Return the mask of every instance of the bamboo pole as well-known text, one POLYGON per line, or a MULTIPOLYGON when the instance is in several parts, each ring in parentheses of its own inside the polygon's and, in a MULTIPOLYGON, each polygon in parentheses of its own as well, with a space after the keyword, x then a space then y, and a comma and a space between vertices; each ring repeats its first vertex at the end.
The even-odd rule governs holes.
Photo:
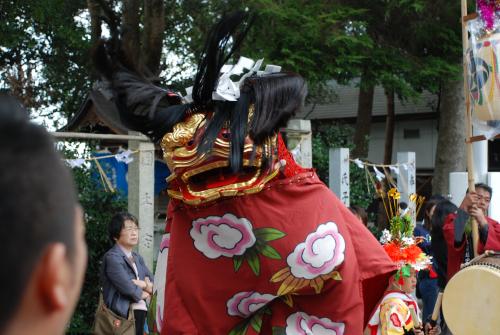
POLYGON ((419 318, 416 312, 414 307, 412 306, 410 306, 410 314, 413 322, 414 328, 420 329, 421 327, 420 319, 419 318))
POLYGON ((77 132, 51 132, 51 135, 57 139, 86 139, 91 140, 89 139, 104 140, 133 140, 146 142, 150 142, 149 138, 143 135, 130 135, 108 134, 81 133, 77 132))
POLYGON ((431 317, 431 325, 434 327, 437 323, 438 320, 440 316, 441 309, 443 296, 443 292, 439 292, 435 304, 431 317))
MULTIPOLYGON (((467 129, 466 148, 467 160, 468 182, 468 186, 469 192, 475 192, 474 170, 473 151, 472 143, 470 140, 472 137, 472 118, 470 104, 470 97, 468 89, 467 70, 468 35, 466 18, 467 16, 467 0, 461 0, 461 13, 462 17, 461 21, 462 25, 463 60, 464 91, 466 110, 466 123, 467 129)), ((478 223, 472 218, 472 234, 474 257, 478 257, 478 246, 479 236, 478 223)))

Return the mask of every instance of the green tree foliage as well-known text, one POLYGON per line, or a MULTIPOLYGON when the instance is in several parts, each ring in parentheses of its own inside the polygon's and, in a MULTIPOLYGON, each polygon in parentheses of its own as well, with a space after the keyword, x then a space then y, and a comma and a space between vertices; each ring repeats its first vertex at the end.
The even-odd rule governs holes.
MULTIPOLYGON (((459 73, 460 39, 460 27, 456 22, 459 12, 459 1, 452 4, 443 0, 360 0, 308 1, 286 0, 279 1, 263 0, 236 1, 226 0, 197 1, 193 0, 165 0, 165 21, 164 48, 169 56, 162 59, 162 76, 166 77, 165 83, 180 88, 189 84, 186 80, 191 77, 208 29, 222 13, 237 9, 246 9, 257 13, 257 20, 240 54, 255 58, 265 57, 266 62, 282 65, 284 69, 301 73, 307 80, 311 91, 310 102, 331 101, 334 96, 326 81, 333 80, 344 83, 367 72, 374 84, 381 84, 403 98, 415 97, 424 88, 434 92, 439 89, 441 81, 459 73)), ((47 107, 36 111, 48 114, 55 112, 68 116, 77 110, 91 84, 90 76, 91 68, 89 59, 90 33, 88 18, 87 1, 44 0, 40 1, 25 0, 15 1, 1 1, 0 8, 0 74, 1 86, 16 91, 30 107, 47 107)), ((106 1, 119 12, 121 1, 106 1)))
POLYGON ((199 1, 200 0, 167 0, 165 5, 166 11, 164 49, 166 52, 162 66, 163 69, 162 76, 163 83, 175 89, 185 95, 184 88, 191 86, 199 57, 203 49, 205 39, 211 26, 225 13, 237 9, 243 8, 241 1, 231 0, 199 1))
MULTIPOLYGON (((127 205, 126 198, 117 194, 104 191, 102 184, 96 178, 97 171, 94 162, 92 168, 88 170, 77 168, 73 169, 73 174, 79 194, 79 200, 84 212, 84 216, 86 231, 86 240, 88 248, 88 264, 84 282, 80 298, 67 332, 70 334, 90 334, 98 301, 99 293, 99 275, 102 256, 112 245, 108 238, 107 226, 111 218, 115 213, 127 210, 127 205)), ((68 158, 76 156, 76 151, 66 149, 63 153, 68 158)))
POLYGON ((394 91, 402 99, 415 98, 424 89, 433 92, 437 92, 439 88, 439 83, 456 75, 460 72, 461 40, 460 25, 456 23, 460 15, 460 2, 439 1, 431 0, 345 0, 344 3, 365 14, 359 18, 359 24, 364 27, 367 35, 371 42, 371 48, 365 49, 366 57, 365 69, 374 83, 394 91))
POLYGON ((360 10, 341 4, 337 1, 300 1, 286 0, 277 2, 268 0, 255 0, 250 2, 259 16, 249 39, 245 46, 244 53, 256 58, 265 57, 267 62, 278 64, 287 70, 299 73, 305 77, 308 82, 312 96, 310 100, 319 102, 331 99, 331 90, 327 83, 333 79, 339 82, 346 82, 359 74, 359 68, 367 58, 363 50, 371 48, 371 42, 367 37, 357 20, 364 14, 364 10, 360 10))
POLYGON ((62 115, 67 115, 76 112, 90 86, 88 49, 89 43, 88 35, 84 27, 75 22, 75 17, 81 15, 87 4, 84 0, 67 1, 61 0, 43 0, 39 1, 13 0, 0 2, 0 87, 12 90, 24 103, 28 107, 33 107, 32 113, 33 117, 46 116, 52 117, 55 111, 62 115))
POLYGON ((256 20, 241 50, 236 57, 241 55, 255 59, 264 58, 266 64, 279 64, 285 70, 300 73, 308 81, 311 102, 331 101, 335 96, 327 82, 332 79, 342 82, 346 82, 358 73, 358 69, 366 57, 361 51, 370 46, 370 41, 363 32, 362 28, 352 22, 365 11, 356 10, 333 1, 306 1, 286 0, 282 1, 252 0, 244 2, 229 0, 197 1, 190 0, 184 1, 171 0, 166 4, 167 13, 166 49, 170 51, 182 51, 176 53, 182 60, 181 65, 188 63, 195 64, 203 46, 203 40, 212 24, 225 12, 241 9, 256 13, 256 20))
MULTIPOLYGON (((348 125, 338 123, 325 126, 318 130, 313 138, 313 165, 316 169, 318 175, 323 182, 328 185, 329 181, 329 148, 346 148, 353 149, 353 136, 354 128, 348 125)), ((372 186, 367 179, 364 169, 360 169, 354 163, 350 163, 350 200, 351 204, 357 205, 366 209, 372 201, 375 192, 372 186)))

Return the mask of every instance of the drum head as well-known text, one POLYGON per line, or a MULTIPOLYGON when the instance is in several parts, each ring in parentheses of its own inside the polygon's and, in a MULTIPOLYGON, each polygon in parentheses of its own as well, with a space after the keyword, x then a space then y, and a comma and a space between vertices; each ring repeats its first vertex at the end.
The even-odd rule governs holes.
POLYGON ((468 335, 472 334, 491 335, 496 335, 500 334, 500 270, 491 267, 480 265, 474 265, 466 268, 458 272, 448 283, 444 292, 442 305, 444 317, 448 326, 454 335, 468 335))

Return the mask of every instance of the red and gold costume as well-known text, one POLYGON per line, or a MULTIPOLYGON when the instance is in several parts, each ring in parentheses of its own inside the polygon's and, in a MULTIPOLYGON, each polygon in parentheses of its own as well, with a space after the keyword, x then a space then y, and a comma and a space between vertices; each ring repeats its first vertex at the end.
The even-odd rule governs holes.
MULTIPOLYGON (((319 179, 313 170, 297 166, 278 131, 303 103, 306 93, 304 80, 299 75, 282 72, 255 72, 242 80, 237 93, 233 91, 229 101, 216 100, 225 94, 222 77, 210 79, 208 68, 222 64, 207 65, 212 57, 201 60, 192 95, 194 102, 176 105, 171 93, 152 87, 137 91, 129 72, 119 69, 108 78, 125 108, 120 113, 124 122, 160 142, 165 159, 171 170, 168 192, 171 198, 168 208, 166 230, 160 247, 153 300, 156 319, 151 332, 171 335, 176 334, 361 334, 370 312, 382 296, 388 278, 396 268, 374 237, 319 179), (156 109, 150 106, 156 101, 156 109)), ((221 54, 226 36, 233 36, 233 26, 238 17, 233 16, 218 24, 210 36, 215 40, 206 44, 216 51, 205 51, 205 55, 221 54)))
MULTIPOLYGON (((268 171, 256 169, 248 175, 223 175, 224 178, 204 179, 204 188, 197 188, 189 184, 189 178, 221 166, 226 168, 229 142, 222 136, 216 140, 216 154, 200 159, 188 152, 196 152, 196 143, 187 138, 176 143, 190 143, 190 148, 171 146, 173 136, 170 132, 164 136, 162 143, 167 161, 173 172, 169 192, 173 199, 169 205, 167 228, 168 248, 161 250, 162 264, 166 264, 166 286, 162 303, 157 302, 161 323, 157 323, 157 329, 163 334, 206 334, 255 333, 268 334, 280 330, 300 334, 322 329, 340 334, 361 333, 367 316, 385 288, 387 277, 394 267, 371 234, 322 183, 312 169, 304 169, 296 164, 279 136, 272 137, 270 144, 277 148, 268 171), (185 161, 195 161, 193 166, 186 166, 185 161)), ((174 128, 178 133, 198 135, 182 127, 188 124, 196 129, 203 130, 197 122, 191 122, 193 115, 184 124, 174 128)), ((254 166, 260 166, 258 149, 254 166)), ((157 269, 158 277, 163 269, 157 269)))

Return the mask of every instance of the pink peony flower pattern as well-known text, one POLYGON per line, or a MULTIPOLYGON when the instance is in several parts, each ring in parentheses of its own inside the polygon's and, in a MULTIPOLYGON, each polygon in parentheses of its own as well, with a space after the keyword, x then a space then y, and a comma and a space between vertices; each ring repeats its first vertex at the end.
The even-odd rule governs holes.
POLYGON ((192 222, 192 227, 190 231, 190 235, 194 241, 195 248, 201 252, 207 257, 211 259, 215 259, 221 256, 230 257, 243 255, 247 249, 253 246, 256 242, 256 238, 252 230, 252 225, 248 219, 244 218, 238 218, 232 214, 228 213, 223 216, 211 216, 204 218, 200 218, 192 222))
POLYGON ((315 316, 309 315, 303 312, 297 312, 292 314, 287 318, 286 325, 285 333, 288 335, 312 335, 310 334, 319 335, 343 335, 345 328, 345 324, 340 322, 334 322, 327 318, 319 318, 315 316))
POLYGON ((333 222, 328 222, 318 226, 316 231, 308 235, 305 241, 297 245, 292 253, 288 255, 287 262, 290 268, 291 272, 296 278, 313 279, 321 275, 325 275, 330 273, 344 261, 345 241, 343 237, 338 231, 337 225, 333 222))
POLYGON ((155 321, 158 332, 160 332, 162 328, 163 320, 163 312, 165 303, 164 300, 164 296, 166 284, 167 267, 168 261, 167 263, 169 249, 170 239, 170 232, 163 235, 161 243, 157 260, 156 270, 154 275, 153 294, 156 298, 156 316, 155 321))
POLYGON ((227 302, 227 310, 229 315, 234 316, 238 316, 244 318, 246 318, 253 314, 271 301, 277 297, 275 295, 267 294, 262 294, 252 291, 247 292, 240 292, 236 294, 231 298, 227 302))

